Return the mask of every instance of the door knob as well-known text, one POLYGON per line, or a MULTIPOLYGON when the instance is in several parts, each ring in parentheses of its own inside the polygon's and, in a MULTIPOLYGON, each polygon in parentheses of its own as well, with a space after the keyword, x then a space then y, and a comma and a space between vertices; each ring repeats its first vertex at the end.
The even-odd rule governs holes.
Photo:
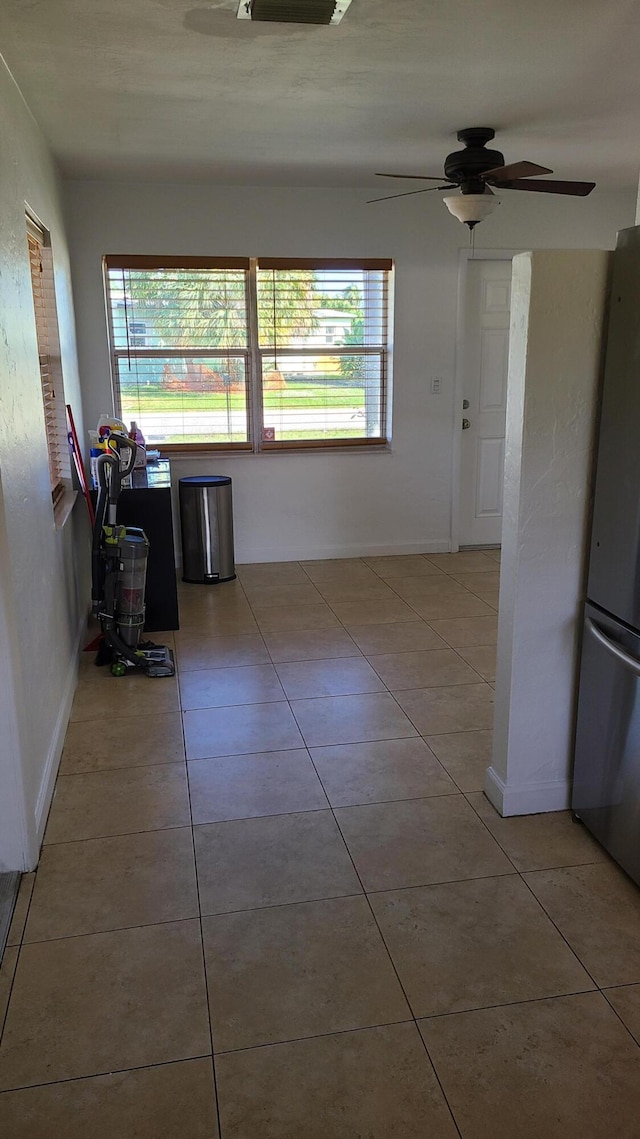
POLYGON ((469 419, 465 418, 463 418, 462 423, 462 430, 466 430, 470 428, 471 424, 469 419))

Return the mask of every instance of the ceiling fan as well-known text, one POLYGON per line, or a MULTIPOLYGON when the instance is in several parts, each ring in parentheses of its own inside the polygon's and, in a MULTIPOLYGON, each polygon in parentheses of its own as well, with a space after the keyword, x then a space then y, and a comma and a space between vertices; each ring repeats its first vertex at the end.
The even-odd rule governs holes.
POLYGON ((495 137, 495 129, 486 127, 475 127, 457 131, 457 138, 466 148, 449 154, 444 161, 444 177, 395 174, 379 174, 375 176, 437 181, 440 185, 370 200, 374 202, 436 190, 443 190, 458 187, 460 192, 444 197, 444 201, 451 213, 471 229, 492 212, 498 202, 490 187, 584 197, 596 187, 594 182, 543 180, 534 176, 554 173, 550 169, 525 160, 505 165, 502 152, 487 149, 486 144, 495 137))

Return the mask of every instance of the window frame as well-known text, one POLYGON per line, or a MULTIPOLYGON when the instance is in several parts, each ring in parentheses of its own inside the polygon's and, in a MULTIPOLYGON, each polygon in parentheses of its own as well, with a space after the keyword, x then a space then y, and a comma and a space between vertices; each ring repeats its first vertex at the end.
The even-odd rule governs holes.
POLYGON ((109 283, 109 270, 164 269, 242 269, 245 273, 247 328, 247 349, 188 348, 188 355, 193 358, 240 357, 245 359, 247 404, 247 441, 158 443, 157 448, 165 454, 196 453, 224 453, 265 454, 270 452, 301 451, 388 449, 390 442, 390 371, 394 261, 388 258, 223 258, 132 255, 106 255, 102 257, 113 402, 116 415, 122 415, 118 362, 119 358, 166 358, 179 353, 165 348, 153 349, 129 345, 127 349, 116 348, 109 283), (273 356, 273 347, 261 347, 258 323, 258 271, 263 269, 376 271, 384 273, 384 320, 386 339, 385 344, 345 346, 332 344, 321 347, 277 347, 277 357, 324 356, 334 358, 338 355, 377 356, 380 361, 380 392, 382 433, 378 436, 328 439, 272 440, 264 438, 263 362, 273 356))
POLYGON ((72 492, 67 416, 55 290, 55 279, 50 232, 28 208, 25 213, 26 232, 30 282, 34 309, 34 325, 37 345, 40 381, 44 419, 44 428, 49 466, 52 504, 56 522, 65 511, 65 501, 72 492), (40 265, 37 279, 34 266, 35 253, 32 249, 32 243, 37 246, 40 265))

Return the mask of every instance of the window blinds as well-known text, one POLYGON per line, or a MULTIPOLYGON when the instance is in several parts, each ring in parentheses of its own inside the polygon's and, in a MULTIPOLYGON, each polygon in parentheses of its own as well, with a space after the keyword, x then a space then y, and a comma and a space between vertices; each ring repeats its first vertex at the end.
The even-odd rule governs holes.
POLYGON ((27 215, 27 236, 43 405, 52 497, 55 506, 61 498, 65 488, 64 479, 70 477, 70 471, 65 403, 60 355, 54 287, 53 264, 50 247, 46 243, 45 232, 27 215))
POLYGON ((136 419, 149 445, 170 448, 262 449, 373 444, 387 441, 387 374, 390 260, 337 260, 227 259, 107 256, 105 266, 116 401, 123 419, 136 419))
POLYGON ((222 447, 251 446, 251 386, 249 380, 249 344, 247 294, 247 260, 237 259, 212 262, 205 259, 152 258, 106 258, 116 401, 125 420, 135 419, 149 446, 164 445, 199 448, 212 445, 222 447))
POLYGON ((263 441, 264 447, 384 442, 386 437, 386 356, 388 340, 388 261, 291 261, 259 259, 257 275, 257 296, 259 341, 262 364, 263 441))

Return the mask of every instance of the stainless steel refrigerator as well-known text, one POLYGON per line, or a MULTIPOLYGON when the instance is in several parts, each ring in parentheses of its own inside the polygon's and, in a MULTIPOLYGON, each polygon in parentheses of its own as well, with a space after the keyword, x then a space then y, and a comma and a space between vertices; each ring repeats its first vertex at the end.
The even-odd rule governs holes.
POLYGON ((597 457, 594 509, 584 622, 572 807, 577 815, 630 876, 640 883, 640 227, 620 232, 613 262, 601 421, 597 457))

